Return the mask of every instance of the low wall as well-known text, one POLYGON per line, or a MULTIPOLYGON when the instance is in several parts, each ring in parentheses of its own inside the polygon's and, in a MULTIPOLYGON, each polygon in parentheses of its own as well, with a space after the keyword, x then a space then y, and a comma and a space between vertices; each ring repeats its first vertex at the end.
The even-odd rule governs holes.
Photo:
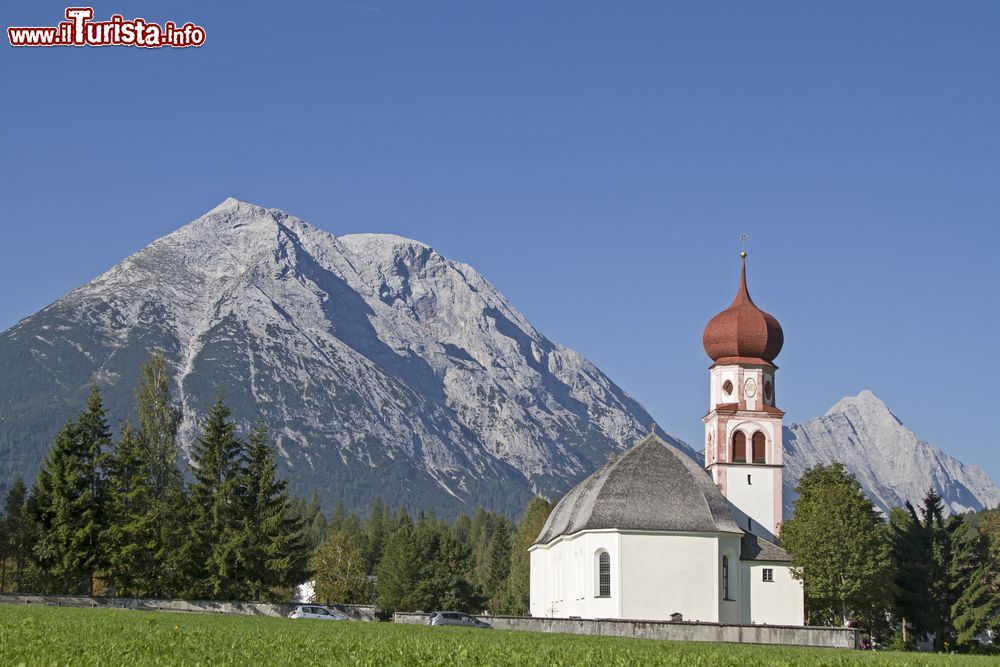
MULTIPOLYGON (((759 625, 746 626, 691 622, 679 622, 603 619, 578 619, 495 616, 482 616, 481 619, 489 623, 496 629, 654 639, 660 640, 763 644, 854 649, 859 646, 859 630, 847 628, 759 625)), ((396 613, 393 620, 398 623, 427 624, 427 614, 396 613)))
MULTIPOLYGON (((136 610, 234 614, 275 617, 285 617, 298 605, 294 603, 265 603, 226 601, 199 601, 76 596, 46 595, 0 594, 0 604, 39 604, 57 606, 109 608, 136 610)), ((376 610, 373 606, 341 605, 331 604, 326 606, 354 620, 372 621, 376 620, 376 610)))

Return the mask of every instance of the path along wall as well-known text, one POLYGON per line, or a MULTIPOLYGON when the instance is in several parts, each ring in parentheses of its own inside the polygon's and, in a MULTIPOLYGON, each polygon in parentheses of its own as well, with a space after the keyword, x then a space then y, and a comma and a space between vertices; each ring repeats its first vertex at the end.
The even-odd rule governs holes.
MULTIPOLYGON (((579 619, 485 616, 480 618, 498 629, 640 638, 664 640, 762 644, 855 649, 859 646, 859 630, 847 628, 759 625, 748 626, 690 622, 679 622, 603 619, 579 619)), ((396 613, 393 620, 398 623, 427 624, 427 615, 396 613)))
MULTIPOLYGON (((265 603, 222 601, 198 601, 76 596, 42 595, 0 594, 0 604, 40 604, 56 606, 111 608, 137 610, 235 614, 277 617, 285 617, 298 605, 290 603, 265 603)), ((372 621, 376 620, 376 609, 371 606, 341 605, 324 605, 343 614, 349 618, 357 620, 372 621)))

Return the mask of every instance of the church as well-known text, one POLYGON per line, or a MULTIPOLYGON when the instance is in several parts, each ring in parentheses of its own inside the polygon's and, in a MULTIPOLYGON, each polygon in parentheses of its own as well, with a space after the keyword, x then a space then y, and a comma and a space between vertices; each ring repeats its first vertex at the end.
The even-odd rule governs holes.
POLYGON ((530 612, 532 616, 695 621, 734 624, 803 625, 804 619, 803 585, 791 576, 789 556, 777 543, 782 515, 782 412, 776 405, 775 362, 784 341, 779 321, 753 304, 747 289, 745 251, 740 283, 734 302, 710 321, 703 334, 704 349, 713 362, 709 374, 709 408, 705 418, 704 467, 652 432, 572 489, 558 502, 530 550, 530 612))

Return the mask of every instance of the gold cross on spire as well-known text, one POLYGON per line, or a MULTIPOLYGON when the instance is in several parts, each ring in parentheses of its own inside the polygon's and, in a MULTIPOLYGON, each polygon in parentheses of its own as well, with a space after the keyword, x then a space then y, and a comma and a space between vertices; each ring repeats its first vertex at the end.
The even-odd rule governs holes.
POLYGON ((746 248, 747 241, 749 240, 749 235, 746 233, 741 233, 739 237, 741 244, 742 248, 740 253, 742 258, 746 258, 747 255, 746 248))

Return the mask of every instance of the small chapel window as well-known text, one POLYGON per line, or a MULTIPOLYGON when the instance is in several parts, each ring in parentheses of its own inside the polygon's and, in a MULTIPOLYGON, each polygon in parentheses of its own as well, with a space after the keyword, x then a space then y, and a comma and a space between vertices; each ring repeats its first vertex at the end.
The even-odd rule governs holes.
POLYGON ((764 568, 762 571, 762 578, 763 582, 773 582, 773 569, 769 568, 764 568))
POLYGON ((605 551, 600 553, 599 558, 599 576, 598 597, 610 597, 611 593, 610 554, 605 551))
POLYGON ((725 600, 733 600, 730 595, 729 576, 729 557, 724 555, 722 559, 722 585, 723 595, 725 600))
POLYGON ((733 435, 732 441, 733 443, 733 462, 746 462, 746 435, 741 431, 737 430, 733 435))
POLYGON ((766 437, 760 430, 754 433, 752 440, 752 454, 754 463, 765 463, 765 453, 766 437))

